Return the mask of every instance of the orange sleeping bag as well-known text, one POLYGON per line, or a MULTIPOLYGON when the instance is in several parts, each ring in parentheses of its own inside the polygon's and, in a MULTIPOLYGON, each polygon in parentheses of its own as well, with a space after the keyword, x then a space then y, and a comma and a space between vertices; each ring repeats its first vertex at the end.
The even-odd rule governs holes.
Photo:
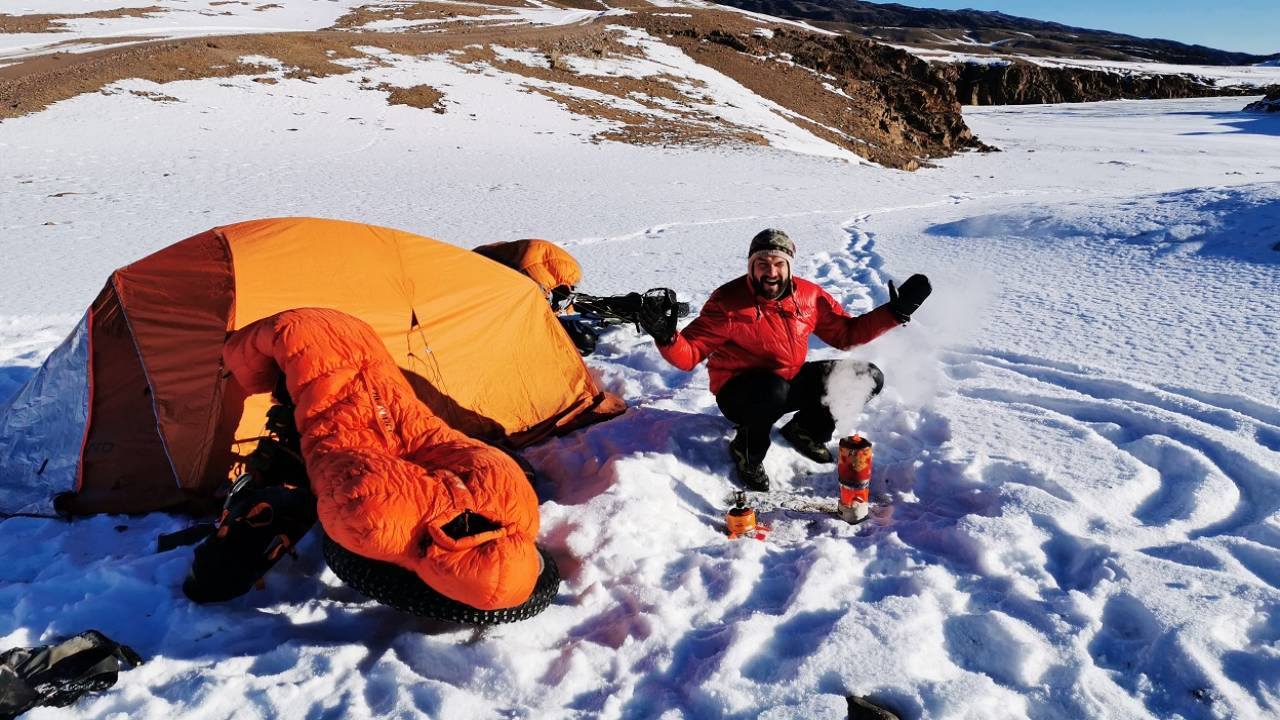
POLYGON ((475 247, 473 251, 523 274, 538 283, 545 293, 561 286, 574 287, 582 280, 582 268, 572 255, 550 241, 539 239, 525 239, 514 241, 499 242, 475 247))
POLYGON ((367 323, 336 310, 308 308, 285 311, 255 322, 232 334, 222 350, 226 367, 249 393, 271 391, 282 372, 296 407, 295 416, 306 466, 318 504, 318 516, 326 533, 345 548, 364 557, 393 563, 416 573, 427 585, 448 597, 482 610, 516 607, 529 598, 542 567, 534 542, 539 529, 538 502, 530 483, 514 460, 500 450, 455 431, 420 402, 377 334, 367 323))

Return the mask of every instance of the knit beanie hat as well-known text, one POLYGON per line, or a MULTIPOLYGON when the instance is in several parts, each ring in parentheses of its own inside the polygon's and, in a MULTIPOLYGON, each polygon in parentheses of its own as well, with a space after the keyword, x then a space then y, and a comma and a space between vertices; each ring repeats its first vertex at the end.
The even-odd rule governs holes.
POLYGON ((791 263, 795 253, 795 244, 782 230, 771 228, 759 232, 752 240, 749 251, 747 275, 754 288, 755 284, 752 268, 756 257, 775 257, 785 259, 787 263, 787 276, 783 292, 784 296, 790 291, 792 274, 791 263))
POLYGON ((754 258, 757 253, 781 253, 790 261, 795 256, 795 244, 783 230, 768 228, 758 233, 751 241, 749 252, 749 260, 754 258))

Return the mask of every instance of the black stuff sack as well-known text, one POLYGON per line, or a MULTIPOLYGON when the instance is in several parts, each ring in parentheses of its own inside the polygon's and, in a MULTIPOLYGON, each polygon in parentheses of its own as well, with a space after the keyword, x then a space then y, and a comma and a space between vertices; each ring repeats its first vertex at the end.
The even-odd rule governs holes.
POLYGON ((256 585, 284 554, 293 554, 295 546, 317 521, 316 499, 310 489, 294 419, 294 410, 282 375, 272 396, 281 404, 272 405, 267 413, 266 431, 245 461, 245 469, 229 490, 221 516, 213 526, 200 525, 161 538, 159 548, 163 550, 186 541, 206 537, 195 549, 192 567, 183 584, 183 592, 196 603, 223 602, 243 595, 256 585))
POLYGON ((284 485, 254 486, 250 480, 243 488, 233 489, 216 531, 195 548, 192 567, 183 584, 183 592, 195 603, 224 602, 248 593, 284 554, 288 555, 317 520, 316 499, 309 489, 284 485))
POLYGON ((37 706, 65 707, 73 703, 83 694, 105 690, 115 684, 122 669, 130 669, 142 663, 140 656, 133 650, 110 639, 96 630, 89 630, 57 644, 30 648, 17 648, 0 653, 0 720, 14 718, 37 706))

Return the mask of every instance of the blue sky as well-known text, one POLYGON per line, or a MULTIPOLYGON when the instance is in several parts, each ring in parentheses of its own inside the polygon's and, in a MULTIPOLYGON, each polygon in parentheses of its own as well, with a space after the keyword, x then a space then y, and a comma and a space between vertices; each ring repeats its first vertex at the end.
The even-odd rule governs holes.
POLYGON ((1114 31, 1142 37, 1163 38, 1227 50, 1266 54, 1280 53, 1280 0, 1060 0, 1049 2, 1037 0, 896 0, 899 4, 929 8, 993 10, 1013 15, 1057 22, 1080 27, 1114 31))

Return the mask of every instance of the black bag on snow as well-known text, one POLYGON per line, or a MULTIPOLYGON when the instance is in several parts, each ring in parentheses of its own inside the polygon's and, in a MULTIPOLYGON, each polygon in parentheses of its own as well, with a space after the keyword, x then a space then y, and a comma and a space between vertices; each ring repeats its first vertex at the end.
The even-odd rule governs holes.
POLYGON ((558 319, 579 352, 581 356, 587 356, 593 353, 597 347, 599 333, 589 323, 577 316, 559 316, 558 319))
MULTIPOLYGON (((294 424, 292 403, 272 405, 267 412, 267 435, 260 439, 256 449, 245 459, 246 470, 232 486, 212 534, 195 548, 193 565, 183 584, 184 594, 197 603, 226 601, 247 593, 285 553, 289 553, 317 520, 316 500, 311 491, 300 451, 300 439, 294 424)), ((276 397, 287 401, 287 393, 281 388, 276 391, 276 397)))
POLYGON ((37 706, 65 707, 73 703, 83 694, 107 689, 115 684, 121 669, 129 669, 142 663, 140 656, 129 647, 115 642, 96 630, 89 630, 55 645, 12 649, 0 654, 0 720, 14 718, 37 706))

